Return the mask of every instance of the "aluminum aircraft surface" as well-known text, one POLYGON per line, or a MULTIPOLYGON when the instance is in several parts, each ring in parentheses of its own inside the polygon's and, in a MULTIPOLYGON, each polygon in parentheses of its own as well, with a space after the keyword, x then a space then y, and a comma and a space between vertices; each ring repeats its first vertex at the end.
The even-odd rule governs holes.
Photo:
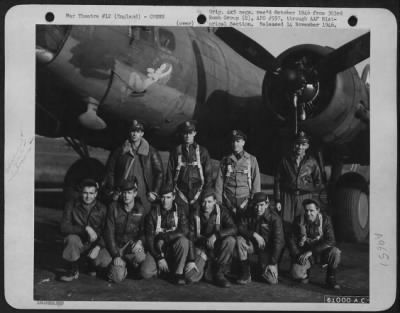
POLYGON ((355 172, 342 174, 343 164, 369 165, 369 88, 368 83, 369 65, 365 66, 361 78, 354 66, 369 58, 370 44, 370 33, 366 32, 336 49, 305 43, 288 48, 276 57, 243 33, 233 28, 207 28, 123 26, 85 26, 43 25, 37 27, 36 48, 37 70, 36 133, 48 137, 64 137, 82 157, 66 174, 65 185, 71 185, 83 175, 93 175, 100 180, 105 166, 88 155, 87 145, 104 148, 110 150, 121 144, 127 137, 129 121, 139 119, 146 125, 145 136, 157 149, 166 150, 176 143, 174 133, 178 125, 191 118, 198 121, 197 141, 208 148, 213 158, 220 159, 229 149, 229 132, 233 129, 242 129, 248 136, 246 150, 257 156, 262 173, 273 175, 278 161, 289 146, 290 139, 300 128, 312 136, 312 150, 323 168, 330 167, 329 175, 325 175, 329 201, 334 207, 343 235, 357 241, 366 240, 369 230, 369 179, 355 172))

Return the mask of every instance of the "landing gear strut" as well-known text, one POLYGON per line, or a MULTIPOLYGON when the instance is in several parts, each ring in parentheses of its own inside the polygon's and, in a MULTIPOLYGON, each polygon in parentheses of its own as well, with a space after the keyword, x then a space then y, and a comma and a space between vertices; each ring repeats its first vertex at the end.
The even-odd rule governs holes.
POLYGON ((65 139, 71 146, 80 156, 81 158, 72 164, 72 165, 68 170, 65 176, 64 181, 64 196, 66 201, 78 198, 78 192, 77 187, 80 181, 84 179, 89 178, 96 180, 100 184, 104 177, 105 171, 105 166, 97 159, 89 157, 89 152, 85 143, 69 137, 65 137, 65 139))

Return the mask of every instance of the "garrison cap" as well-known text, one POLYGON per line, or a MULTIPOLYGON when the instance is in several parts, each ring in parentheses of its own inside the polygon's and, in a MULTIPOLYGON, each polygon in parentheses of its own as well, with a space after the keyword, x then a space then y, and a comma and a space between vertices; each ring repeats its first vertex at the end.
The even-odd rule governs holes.
POLYGON ((118 190, 122 192, 131 190, 136 189, 138 188, 138 184, 136 178, 135 179, 131 179, 123 180, 120 184, 118 190))
POLYGON ((135 119, 131 122, 130 126, 129 131, 133 131, 138 130, 144 131, 144 127, 143 123, 142 123, 139 121, 135 119))
POLYGON ((269 199, 268 195, 266 193, 262 192, 258 192, 254 194, 252 199, 251 202, 251 206, 257 205, 256 204, 261 202, 268 201, 269 199))
POLYGON ((231 136, 232 134, 232 141, 235 141, 239 139, 243 139, 245 141, 247 140, 247 136, 240 130, 233 130, 231 136))
POLYGON ((197 122, 194 120, 188 120, 180 125, 179 128, 180 133, 184 134, 187 133, 191 133, 192 131, 196 131, 196 126, 197 122))
POLYGON ((216 193, 214 189, 214 188, 209 187, 204 190, 202 195, 202 199, 209 198, 207 197, 214 196, 212 197, 216 198, 216 193))
POLYGON ((305 199, 302 203, 303 207, 305 207, 305 206, 313 203, 313 205, 314 203, 316 207, 320 208, 320 203, 317 199, 313 198, 311 199, 305 199))
POLYGON ((309 142, 309 138, 305 133, 304 131, 299 131, 293 138, 293 142, 296 143, 307 143, 309 142))
POLYGON ((172 184, 164 184, 161 189, 160 192, 160 194, 161 196, 169 193, 173 193, 175 192, 174 187, 172 184))
POLYGON ((84 187, 94 187, 98 190, 99 189, 99 185, 96 180, 89 178, 85 178, 77 185, 78 190, 82 191, 84 187))

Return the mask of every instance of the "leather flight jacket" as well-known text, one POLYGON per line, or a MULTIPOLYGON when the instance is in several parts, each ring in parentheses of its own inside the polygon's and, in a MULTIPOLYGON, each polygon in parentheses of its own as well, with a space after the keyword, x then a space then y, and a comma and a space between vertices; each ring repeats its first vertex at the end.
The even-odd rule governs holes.
POLYGON ((295 158, 292 153, 283 158, 279 164, 277 172, 275 176, 274 185, 274 196, 277 202, 281 200, 281 192, 288 192, 297 195, 307 194, 319 191, 322 186, 321 170, 316 160, 311 156, 306 154, 298 167, 295 158))
POLYGON ((86 226, 90 226, 96 233, 99 238, 95 241, 102 246, 104 245, 102 238, 102 235, 106 220, 107 207, 97 200, 91 205, 89 211, 85 206, 80 200, 71 200, 66 203, 63 214, 60 226, 61 233, 64 235, 75 234, 80 236, 83 242, 89 241, 88 235, 85 229, 86 226))
POLYGON ((211 212, 208 219, 202 214, 200 209, 195 210, 190 214, 189 223, 189 233, 190 245, 188 257, 188 261, 195 261, 195 245, 199 245, 204 246, 206 241, 211 235, 215 234, 217 239, 222 239, 229 236, 235 236, 237 233, 237 228, 228 210, 224 207, 218 205, 218 209, 216 208, 211 212))
POLYGON ((104 238, 108 249, 112 257, 120 256, 119 253, 119 249, 129 241, 133 241, 142 240, 144 243, 144 222, 145 212, 143 207, 137 200, 131 211, 127 212, 124 208, 123 202, 115 201, 110 204, 107 217, 106 225, 104 233, 104 238))
POLYGON ((183 209, 174 203, 172 209, 168 211, 164 209, 162 209, 160 204, 153 205, 151 210, 147 215, 145 219, 145 238, 147 247, 151 255, 157 260, 162 258, 163 251, 159 251, 155 243, 160 240, 163 240, 167 244, 171 243, 178 238, 183 236, 187 236, 188 232, 188 223, 186 215, 183 209))
POLYGON ((251 207, 247 213, 240 218, 238 224, 238 233, 247 240, 252 241, 254 247, 259 247, 253 236, 254 232, 260 235, 264 240, 266 244, 266 249, 268 246, 271 256, 271 264, 277 264, 282 250, 285 244, 283 226, 282 221, 278 214, 269 208, 267 208, 263 215, 257 216, 253 211, 251 207))
POLYGON ((292 229, 289 241, 289 249, 292 256, 297 256, 305 251, 312 251, 313 255, 317 255, 327 248, 333 247, 336 243, 335 238, 332 222, 330 217, 324 213, 320 213, 322 217, 322 225, 320 225, 320 219, 316 219, 316 221, 312 222, 308 222, 305 217, 297 216, 292 226, 292 229), (305 243, 303 247, 299 246, 300 239, 305 235, 308 240, 305 243))

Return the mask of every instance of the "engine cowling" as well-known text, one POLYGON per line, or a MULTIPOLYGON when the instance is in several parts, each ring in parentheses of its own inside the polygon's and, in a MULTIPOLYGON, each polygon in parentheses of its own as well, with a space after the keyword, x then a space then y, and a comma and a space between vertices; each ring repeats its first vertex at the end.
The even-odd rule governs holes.
POLYGON ((275 116, 284 123, 292 123, 296 114, 298 128, 303 130, 313 137, 317 138, 324 143, 342 144, 352 141, 361 131, 367 127, 368 120, 364 112, 369 109, 368 90, 360 78, 355 68, 351 67, 331 77, 320 77, 317 68, 321 59, 334 49, 315 45, 300 45, 291 48, 282 53, 277 59, 280 66, 274 73, 267 72, 264 78, 262 94, 264 103, 275 116), (294 94, 296 98, 297 112, 294 111, 294 94))

